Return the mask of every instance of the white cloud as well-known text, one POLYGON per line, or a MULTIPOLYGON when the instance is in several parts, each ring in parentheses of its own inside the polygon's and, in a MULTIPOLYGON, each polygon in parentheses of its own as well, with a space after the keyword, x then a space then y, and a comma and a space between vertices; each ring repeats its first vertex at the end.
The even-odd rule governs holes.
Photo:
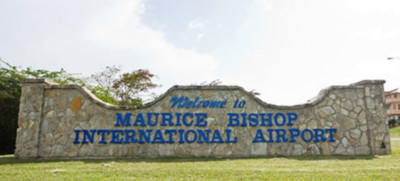
POLYGON ((205 27, 205 23, 204 23, 200 20, 193 20, 189 22, 187 28, 190 30, 203 28, 205 27))
POLYGON ((259 4, 259 5, 263 11, 269 11, 273 10, 273 7, 271 3, 270 3, 266 0, 255 0, 256 3, 259 4))
MULTIPOLYGON (((102 46, 110 48, 130 49, 131 51, 136 53, 137 57, 148 60, 147 64, 152 72, 158 74, 161 79, 170 81, 170 83, 188 84, 190 83, 213 79, 213 71, 217 68, 218 64, 211 55, 198 53, 194 50, 179 48, 168 42, 164 38, 163 33, 152 29, 142 23, 140 18, 143 12, 143 3, 140 1, 126 1, 115 7, 110 11, 106 13, 101 17, 96 16, 95 20, 89 25, 85 36, 89 36, 90 40, 102 46)), ((198 27, 201 25, 192 25, 198 27)))
POLYGON ((377 28, 364 30, 358 33, 361 39, 368 41, 381 41, 387 39, 393 39, 400 38, 400 31, 395 29, 384 29, 382 26, 381 28, 377 28))
MULTIPOLYGON (((121 65, 124 72, 145 67, 160 77, 158 82, 163 85, 162 89, 167 89, 173 84, 186 84, 213 80, 219 78, 225 84, 239 85, 249 90, 254 89, 262 93, 261 99, 271 103, 285 104, 302 103, 316 95, 319 90, 333 84, 346 84, 368 78, 375 79, 386 79, 388 88, 400 87, 400 81, 395 78, 400 76, 398 60, 386 61, 388 56, 399 57, 400 41, 400 23, 396 23, 400 18, 400 1, 392 0, 373 1, 361 0, 345 0, 329 1, 309 0, 297 1, 285 0, 277 1, 265 0, 245 1, 234 6, 221 6, 221 11, 215 8, 212 14, 207 7, 210 2, 201 1, 203 9, 196 9, 196 13, 190 10, 175 14, 177 5, 173 3, 160 7, 151 13, 151 8, 145 8, 145 2, 151 7, 150 1, 71 1, 54 2, 40 1, 20 3, 11 0, 0 1, 0 20, 5 28, 0 29, 0 49, 3 59, 17 65, 56 70, 62 67, 71 72, 88 75, 107 65, 121 65), (194 45, 197 49, 187 48, 196 40, 202 42, 194 45), (158 23, 166 24, 166 28, 159 28, 158 23), (209 21, 196 17, 208 18, 217 17, 209 21), (227 36, 223 38, 217 38, 222 33, 227 36), (178 39, 183 36, 188 39, 178 39)), ((187 3, 186 8, 196 8, 200 7, 187 3)))
POLYGON ((196 39, 196 41, 200 41, 204 36, 206 34, 202 33, 198 33, 200 34, 197 34, 196 39))
POLYGON ((400 7, 400 1, 392 0, 378 0, 380 1, 372 0, 350 0, 346 2, 347 7, 353 11, 354 11, 360 14, 375 13, 387 13, 387 12, 400 14, 398 10, 398 7, 400 7))
POLYGON ((382 5, 375 10, 373 5, 366 5, 363 16, 344 6, 346 1, 327 2, 306 0, 307 1, 275 1, 272 6, 264 1, 256 1, 259 11, 255 8, 250 10, 249 18, 257 17, 260 21, 250 26, 243 24, 242 29, 249 30, 255 30, 265 28, 260 32, 254 31, 237 34, 238 37, 247 37, 240 42, 231 43, 236 45, 245 43, 251 40, 250 36, 255 36, 259 39, 250 44, 255 47, 251 49, 249 53, 243 53, 239 55, 237 72, 224 75, 222 80, 231 84, 238 84, 247 89, 255 89, 261 93, 261 98, 267 102, 281 104, 295 104, 302 103, 318 94, 320 90, 331 85, 346 85, 364 79, 388 79, 387 86, 397 81, 393 77, 400 77, 398 71, 383 68, 388 66, 399 67, 394 63, 386 61, 386 56, 397 56, 399 48, 399 25, 392 23, 400 17, 394 13, 383 11, 392 9, 395 3, 382 5))

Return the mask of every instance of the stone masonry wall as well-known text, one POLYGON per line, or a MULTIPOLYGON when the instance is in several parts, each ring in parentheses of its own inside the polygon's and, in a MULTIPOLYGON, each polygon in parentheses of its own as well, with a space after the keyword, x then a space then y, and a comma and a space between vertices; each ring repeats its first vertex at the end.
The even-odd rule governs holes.
MULTIPOLYGON (((103 102, 94 97, 90 92, 76 85, 58 85, 42 79, 28 79, 23 81, 15 154, 17 158, 40 157, 147 157, 172 156, 201 156, 234 157, 268 156, 279 155, 285 156, 298 155, 349 155, 372 154, 391 154, 389 130, 386 120, 383 81, 376 80, 360 82, 346 86, 333 86, 322 91, 317 97, 305 104, 292 106, 278 106, 265 103, 252 95, 240 87, 234 86, 174 86, 158 99, 137 109, 116 107, 103 102), (173 113, 194 112, 208 112, 207 128, 214 130, 218 129, 223 136, 227 136, 228 113, 296 113, 298 117, 291 127, 286 126, 279 126, 283 129, 296 128, 302 130, 319 128, 323 129, 336 128, 337 132, 333 134, 335 142, 306 142, 301 140, 294 142, 272 142, 254 143, 253 139, 258 129, 267 129, 259 126, 245 126, 229 127, 232 131, 232 136, 237 136, 237 143, 206 143, 140 144, 136 143, 124 144, 100 144, 100 136, 95 137, 92 144, 74 144, 75 136, 74 130, 91 129, 125 129, 125 127, 116 127, 116 113, 132 113, 132 121, 140 113, 148 112, 168 112, 173 113), (227 100, 226 108, 222 109, 196 108, 180 109, 171 107, 171 98, 175 96, 199 97, 210 100, 227 100), (241 108, 232 108, 236 99, 246 100, 246 105, 241 108)), ((198 129, 198 127, 168 127, 157 125, 153 127, 142 127, 139 129, 198 129)), ((107 135, 105 139, 110 140, 111 135, 107 135)), ((276 125, 268 128, 277 128, 276 125)), ((83 139, 81 134, 78 139, 83 139)), ((136 126, 130 129, 138 129, 136 126)))

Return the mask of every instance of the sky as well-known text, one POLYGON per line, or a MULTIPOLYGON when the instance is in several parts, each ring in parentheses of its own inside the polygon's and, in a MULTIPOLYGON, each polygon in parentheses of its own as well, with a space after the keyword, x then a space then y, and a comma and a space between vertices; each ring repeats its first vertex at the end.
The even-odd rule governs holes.
POLYGON ((163 85, 153 91, 159 95, 174 85, 198 84, 218 79, 225 85, 238 85, 247 90, 256 90, 264 102, 280 105, 291 105, 303 103, 317 95, 319 91, 332 85, 346 85, 366 79, 386 79, 385 90, 400 88, 400 0, 340 0, 332 1, 310 0, 229 0, 189 0, 185 1, 171 0, 33 0, 0 0, 0 58, 13 65, 38 69, 57 70, 63 68, 67 71, 84 77, 100 71, 107 66, 121 66, 124 73, 138 69, 148 69, 159 77, 153 82, 163 85), (399 57, 388 61, 387 57, 399 57))

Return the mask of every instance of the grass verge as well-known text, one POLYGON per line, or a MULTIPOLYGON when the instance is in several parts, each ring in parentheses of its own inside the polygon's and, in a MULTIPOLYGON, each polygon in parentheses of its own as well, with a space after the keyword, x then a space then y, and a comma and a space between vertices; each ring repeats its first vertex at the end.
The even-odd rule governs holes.
POLYGON ((390 129, 390 136, 393 138, 400 138, 400 125, 399 127, 395 127, 390 129))
POLYGON ((400 142, 392 142, 392 154, 388 155, 340 156, 323 156, 279 157, 257 158, 161 158, 156 159, 146 158, 91 159, 70 160, 54 159, 15 159, 13 155, 6 155, 0 156, 0 180, 398 180, 400 177, 400 142))

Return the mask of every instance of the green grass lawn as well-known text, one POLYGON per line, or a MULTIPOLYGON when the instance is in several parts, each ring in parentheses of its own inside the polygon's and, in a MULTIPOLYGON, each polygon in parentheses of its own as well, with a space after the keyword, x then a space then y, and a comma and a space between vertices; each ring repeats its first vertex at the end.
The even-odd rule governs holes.
POLYGON ((390 137, 395 138, 400 138, 400 125, 399 127, 391 128, 390 131, 390 137))
POLYGON ((90 159, 70 160, 50 159, 52 160, 38 159, 15 159, 13 155, 6 155, 0 156, 0 180, 117 180, 400 180, 400 142, 392 142, 392 155, 382 155, 374 156, 370 155, 362 156, 324 156, 280 157, 258 158, 174 158, 141 159, 133 158, 109 159, 90 159))

